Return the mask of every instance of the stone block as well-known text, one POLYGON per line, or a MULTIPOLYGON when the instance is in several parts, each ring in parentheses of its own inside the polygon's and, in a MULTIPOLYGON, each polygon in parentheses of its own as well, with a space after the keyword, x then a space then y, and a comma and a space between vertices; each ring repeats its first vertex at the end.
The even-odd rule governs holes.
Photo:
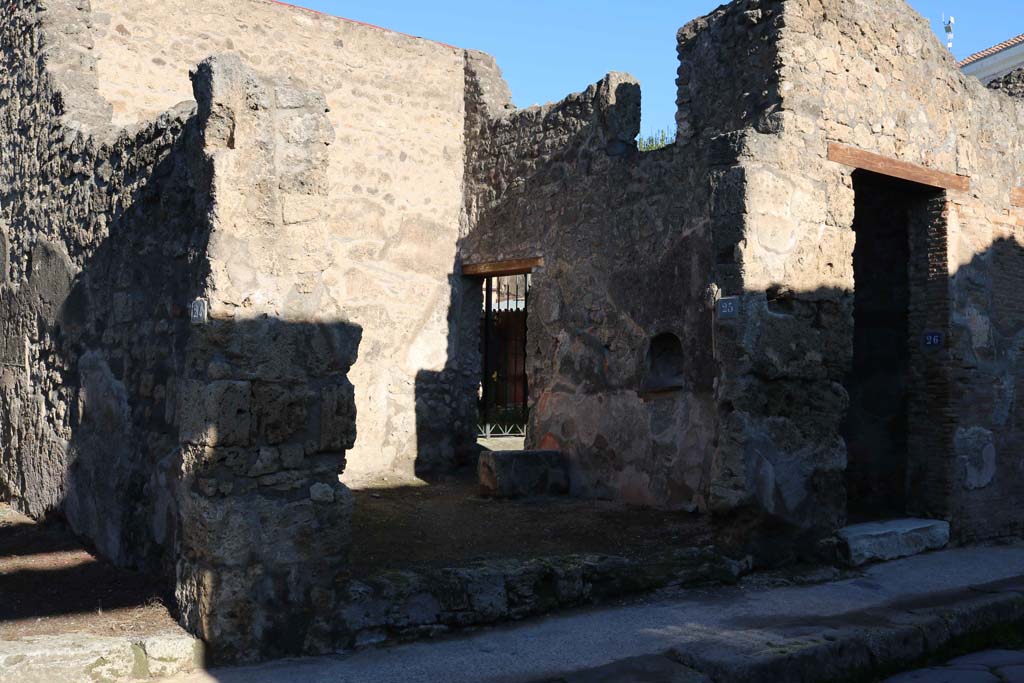
POLYGON ((183 388, 179 407, 181 436, 183 442, 207 445, 236 446, 246 446, 250 444, 252 420, 251 410, 252 398, 251 382, 219 380, 210 382, 192 381, 186 382, 183 388))
POLYGON ((203 644, 182 630, 174 630, 137 639, 129 635, 103 635, 75 633, 35 636, 0 642, 0 683, 49 683, 53 681, 129 681, 167 677, 196 670, 203 665, 203 644))
POLYGON ((529 496, 560 495, 567 494, 569 489, 568 469, 560 451, 490 451, 481 453, 478 463, 478 472, 481 494, 485 496, 508 498, 529 496))
POLYGON ((345 382, 325 387, 321 394, 320 448, 322 452, 348 450, 354 445, 356 434, 356 411, 353 385, 346 381, 345 382))
POLYGON ((313 484, 310 488, 310 498, 313 502, 320 503, 330 503, 334 501, 334 489, 330 485, 320 482, 313 484))
POLYGON ((278 383, 257 383, 253 385, 254 407, 258 434, 268 443, 277 444, 287 441, 305 429, 307 421, 307 403, 309 392, 303 387, 293 387, 278 383))
POLYGON ((873 522, 851 525, 839 530, 838 534, 846 561, 853 566, 859 566, 875 561, 891 560, 945 547, 949 541, 950 528, 948 522, 938 520, 916 519, 899 519, 879 522, 873 522))
POLYGON ((204 665, 205 656, 203 643, 183 631, 163 633, 148 637, 140 643, 148 659, 148 666, 151 677, 163 677, 200 668, 204 665))
POLYGON ((305 456, 304 449, 301 444, 289 444, 281 447, 280 452, 282 466, 287 469, 296 469, 302 467, 305 456))
POLYGON ((248 476, 255 477, 259 477, 276 472, 280 467, 280 453, 278 449, 269 447, 264 447, 259 449, 258 455, 256 461, 248 472, 248 476))

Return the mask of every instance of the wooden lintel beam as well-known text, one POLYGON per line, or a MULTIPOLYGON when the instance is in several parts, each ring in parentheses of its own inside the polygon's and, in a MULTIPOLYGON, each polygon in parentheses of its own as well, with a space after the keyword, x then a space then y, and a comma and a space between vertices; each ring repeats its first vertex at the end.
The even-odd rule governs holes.
POLYGON ((969 191, 971 186, 971 177, 953 174, 936 170, 919 165, 894 159, 839 143, 831 142, 828 146, 828 160, 844 165, 937 188, 965 192, 969 191))
POLYGON ((534 258, 517 259, 469 264, 464 264, 462 271, 465 276, 492 277, 514 275, 528 273, 544 265, 544 257, 532 257, 534 258))
POLYGON ((1011 190, 1011 204, 1016 207, 1024 207, 1024 187, 1016 187, 1011 190))

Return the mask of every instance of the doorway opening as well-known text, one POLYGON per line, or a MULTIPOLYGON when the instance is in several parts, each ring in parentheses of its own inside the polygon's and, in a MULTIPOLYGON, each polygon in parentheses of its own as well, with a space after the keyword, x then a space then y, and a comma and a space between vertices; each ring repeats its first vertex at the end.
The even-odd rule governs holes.
POLYGON ((905 516, 915 505, 914 483, 923 462, 935 455, 927 453, 920 435, 928 430, 930 392, 926 346, 940 347, 944 342, 941 308, 946 300, 932 281, 943 272, 930 263, 946 251, 933 248, 936 235, 941 235, 944 247, 946 234, 936 220, 942 214, 943 192, 931 187, 858 169, 852 174, 855 195, 854 306, 853 357, 851 370, 844 383, 851 401, 841 430, 848 452, 846 476, 848 512, 852 522, 905 516))
POLYGON ((528 416, 528 381, 526 366, 527 320, 531 274, 520 274, 486 277, 483 283, 484 293, 480 324, 481 355, 482 363, 478 434, 481 439, 508 438, 525 439, 528 416))

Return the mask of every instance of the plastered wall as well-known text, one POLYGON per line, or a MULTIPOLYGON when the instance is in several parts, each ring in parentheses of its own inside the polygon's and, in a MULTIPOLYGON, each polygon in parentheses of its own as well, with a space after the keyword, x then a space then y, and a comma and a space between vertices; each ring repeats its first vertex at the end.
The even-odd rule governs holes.
MULTIPOLYGON (((323 93, 333 138, 325 150, 327 169, 315 200, 300 186, 283 188, 274 209, 278 232, 240 231, 212 246, 222 251, 211 273, 220 294, 211 306, 214 317, 242 319, 264 314, 309 322, 345 319, 363 329, 363 341, 351 377, 356 393, 359 438, 348 458, 346 478, 369 481, 383 473, 411 474, 449 466, 473 434, 472 402, 462 414, 446 391, 436 389, 438 377, 478 372, 448 360, 458 355, 458 343, 447 335, 453 292, 448 276, 453 270, 463 204, 464 50, 264 0, 215 0, 203 3, 96 0, 91 3, 99 94, 110 103, 116 125, 145 120, 178 102, 192 99, 188 71, 209 55, 230 53, 268 77, 294 77, 323 93), (417 391, 421 397, 419 411, 445 426, 436 432, 470 434, 462 438, 417 438, 417 391)), ((304 136, 310 121, 295 119, 284 135, 304 136)), ((276 164, 305 163, 302 159, 281 157, 276 164)))

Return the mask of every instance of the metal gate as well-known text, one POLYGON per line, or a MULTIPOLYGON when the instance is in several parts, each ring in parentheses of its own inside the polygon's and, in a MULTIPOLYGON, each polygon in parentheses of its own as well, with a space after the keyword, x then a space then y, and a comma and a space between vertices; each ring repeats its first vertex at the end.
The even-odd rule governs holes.
POLYGON ((531 278, 529 274, 485 278, 484 284, 484 302, 481 319, 481 341, 482 373, 479 412, 479 436, 487 438, 497 436, 525 436, 528 413, 528 381, 525 367, 526 353, 526 332, 529 291, 531 278))

